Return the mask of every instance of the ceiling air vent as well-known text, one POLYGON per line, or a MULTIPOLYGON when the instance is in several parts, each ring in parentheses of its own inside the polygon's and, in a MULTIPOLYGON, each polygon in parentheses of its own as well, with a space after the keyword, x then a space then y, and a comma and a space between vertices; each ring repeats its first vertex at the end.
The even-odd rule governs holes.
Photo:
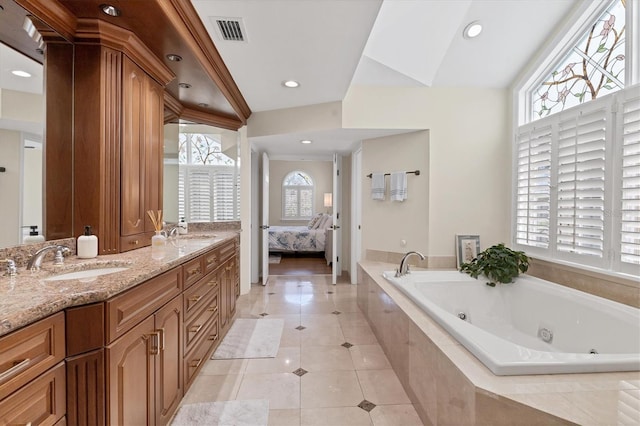
POLYGON ((218 32, 219 37, 223 40, 228 41, 233 41, 246 42, 246 34, 242 20, 238 18, 234 18, 212 17, 211 19, 215 22, 216 28, 218 32))

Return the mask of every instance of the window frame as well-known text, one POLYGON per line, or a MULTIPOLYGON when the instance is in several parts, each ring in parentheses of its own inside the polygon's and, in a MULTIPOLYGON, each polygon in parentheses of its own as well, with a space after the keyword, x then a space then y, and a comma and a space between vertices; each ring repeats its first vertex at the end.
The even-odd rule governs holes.
POLYGON ((612 3, 581 2, 562 29, 546 45, 535 60, 512 87, 512 115, 513 131, 511 143, 512 153, 512 187, 510 239, 515 248, 539 259, 619 277, 638 276, 638 265, 621 261, 622 244, 621 225, 622 192, 622 117, 621 110, 623 103, 640 90, 640 59, 635 53, 640 47, 640 8, 636 2, 627 2, 625 54, 625 88, 613 93, 536 120, 531 120, 531 92, 548 76, 552 69, 566 54, 612 3), (557 126, 561 119, 582 110, 596 109, 605 105, 610 123, 606 128, 605 181, 603 256, 595 259, 556 250, 557 236, 556 228, 557 214, 557 192, 555 188, 558 176, 557 155, 557 134, 553 134, 550 178, 552 187, 549 212, 549 248, 542 248, 518 243, 518 138, 523 128, 532 128, 552 125, 557 126))
POLYGON ((281 221, 308 221, 313 217, 315 210, 315 181, 310 173, 300 170, 295 170, 286 174, 282 180, 281 189, 281 221), (297 194, 297 216, 286 216, 287 196, 287 190, 295 190, 297 194), (311 214, 308 216, 304 216, 300 215, 301 209, 300 203, 302 199, 301 194, 301 190, 307 190, 311 188, 311 214), (307 176, 311 183, 311 185, 286 185, 286 182, 291 175, 297 174, 298 173, 307 176))

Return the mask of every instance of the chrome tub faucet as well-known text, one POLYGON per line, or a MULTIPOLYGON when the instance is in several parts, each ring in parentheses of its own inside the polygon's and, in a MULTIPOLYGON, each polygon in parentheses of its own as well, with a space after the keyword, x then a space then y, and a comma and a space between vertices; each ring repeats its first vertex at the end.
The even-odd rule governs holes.
POLYGON ((399 267, 396 271, 395 277, 400 277, 406 275, 410 273, 408 258, 412 256, 412 255, 416 255, 420 257, 421 260, 425 260, 425 257, 420 252, 414 251, 410 251, 405 254, 402 259, 400 263, 399 267))

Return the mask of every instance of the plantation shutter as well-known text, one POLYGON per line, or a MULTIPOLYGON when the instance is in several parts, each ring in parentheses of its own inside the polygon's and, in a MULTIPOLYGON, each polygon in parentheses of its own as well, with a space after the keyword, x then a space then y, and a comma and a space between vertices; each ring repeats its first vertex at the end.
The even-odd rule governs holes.
POLYGON ((313 216, 313 189, 300 189, 300 205, 299 209, 300 212, 299 217, 309 217, 313 216))
POLYGON ((521 128, 517 138, 517 152, 516 237, 517 243, 525 245, 545 248, 549 247, 549 226, 551 187, 550 181, 551 159, 551 147, 552 137, 551 126, 546 126, 542 128, 521 128))
POLYGON ((621 219, 620 252, 620 261, 627 264, 640 265, 640 97, 636 97, 623 103, 621 112, 622 118, 622 158, 621 219))
POLYGON ((186 208, 186 202, 187 194, 185 182, 186 182, 185 176, 186 172, 184 167, 179 167, 178 178, 178 217, 179 219, 184 217, 187 220, 188 216, 186 208))
POLYGON ((298 217, 298 190, 294 188, 286 188, 285 191, 284 217, 298 217))
POLYGON ((592 111, 585 111, 576 117, 560 122, 559 127, 557 163, 558 171, 557 175, 556 248, 559 252, 565 252, 602 258, 604 254, 605 156, 605 141, 607 121, 606 107, 592 111))
POLYGON ((233 171, 216 171, 213 176, 213 188, 214 192, 213 197, 213 211, 214 221, 219 221, 234 220, 234 175, 233 171))
POLYGON ((193 222, 208 222, 212 221, 211 207, 212 189, 212 178, 209 170, 197 168, 188 168, 188 196, 189 216, 188 221, 193 222))

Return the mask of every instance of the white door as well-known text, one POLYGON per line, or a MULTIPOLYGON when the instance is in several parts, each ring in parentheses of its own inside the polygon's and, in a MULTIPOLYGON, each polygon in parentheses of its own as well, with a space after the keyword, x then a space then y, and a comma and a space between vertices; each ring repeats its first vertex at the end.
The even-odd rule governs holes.
POLYGON ((262 160, 263 160, 262 187, 262 223, 261 227, 262 233, 262 285, 267 285, 269 274, 269 237, 268 233, 269 223, 269 159, 266 153, 263 153, 262 160))
POLYGON ((352 215, 351 226, 351 259, 350 272, 352 284, 357 284, 357 265, 361 257, 361 226, 362 184, 361 171, 362 151, 363 150, 359 149, 352 154, 352 184, 351 189, 352 193, 351 208, 352 215))
POLYGON ((334 154, 333 161, 333 192, 332 196, 333 202, 333 209, 332 213, 333 217, 332 260, 332 284, 336 284, 338 274, 341 274, 341 262, 340 264, 342 242, 341 241, 341 192, 341 183, 342 179, 340 170, 342 165, 342 157, 337 154, 334 154))

